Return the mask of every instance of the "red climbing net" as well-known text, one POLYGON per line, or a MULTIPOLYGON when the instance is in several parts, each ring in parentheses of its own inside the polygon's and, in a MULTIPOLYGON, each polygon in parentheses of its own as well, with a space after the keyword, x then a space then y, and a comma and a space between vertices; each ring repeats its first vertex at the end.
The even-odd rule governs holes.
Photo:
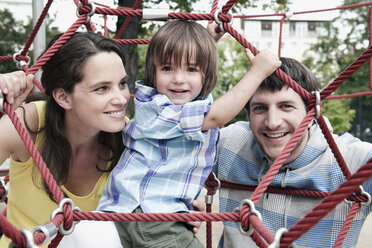
MULTIPOLYGON (((49 247, 57 247, 64 234, 73 229, 76 221, 84 220, 115 221, 207 221, 207 247, 212 247, 211 238, 211 221, 232 221, 239 222, 243 230, 247 230, 250 224, 253 228, 252 238, 260 248, 273 243, 275 235, 264 225, 254 211, 254 205, 262 196, 264 192, 297 195, 324 199, 310 212, 287 231, 281 235, 280 247, 288 247, 342 201, 346 198, 355 201, 333 247, 341 247, 353 219, 362 203, 367 201, 367 197, 361 191, 359 186, 372 175, 372 160, 369 161, 355 173, 351 174, 320 112, 320 101, 327 99, 333 99, 366 95, 371 95, 372 91, 340 96, 330 96, 336 89, 369 59, 371 70, 372 46, 371 46, 325 88, 318 94, 313 95, 305 90, 278 68, 275 73, 281 80, 287 84, 303 98, 307 100, 309 111, 292 137, 282 152, 257 187, 252 187, 217 181, 215 174, 210 175, 206 183, 208 196, 212 197, 219 187, 226 187, 253 191, 249 201, 245 201, 239 211, 230 213, 211 213, 211 200, 207 201, 207 213, 188 214, 174 213, 170 214, 122 213, 98 213, 77 211, 70 199, 66 198, 60 189, 33 143, 28 133, 23 127, 14 111, 4 99, 3 107, 13 123, 59 206, 53 213, 48 228, 52 228, 59 232, 54 239, 39 226, 34 233, 23 230, 19 230, 7 220, 5 211, 0 216, 0 227, 3 233, 8 237, 19 247, 27 247, 31 244, 39 244, 45 241, 51 241, 49 247), (346 179, 334 192, 324 192, 304 190, 270 188, 269 185, 280 168, 312 120, 316 116, 323 133, 346 179)), ((76 31, 80 26, 85 25, 88 30, 95 30, 94 25, 89 21, 92 14, 102 14, 106 20, 107 15, 127 16, 115 39, 119 44, 148 44, 151 39, 119 39, 133 16, 145 18, 143 10, 137 8, 141 1, 137 0, 132 8, 121 7, 113 8, 97 4, 93 4, 87 0, 74 0, 76 5, 81 5, 78 10, 79 16, 75 23, 29 68, 27 53, 53 1, 49 0, 46 4, 33 30, 22 51, 12 56, 0 56, 0 61, 16 60, 18 67, 22 69, 28 74, 35 74, 76 31)), ((251 50, 256 55, 259 51, 231 26, 232 15, 228 13, 237 0, 229 0, 216 15, 218 1, 214 0, 210 13, 168 13, 166 19, 183 19, 216 21, 219 25, 219 29, 229 33, 233 37, 243 46, 251 50)), ((290 13, 294 15, 371 6, 371 2, 349 5, 334 8, 290 13)), ((282 27, 287 14, 281 13, 270 16, 280 16, 279 56, 282 36, 282 27)), ((6 187, 3 181, 0 190, 0 195, 6 196, 6 187)), ((42 91, 44 90, 39 81, 35 78, 34 83, 42 91)), ((237 15, 233 18, 251 18, 256 16, 237 15)), ((372 13, 371 8, 369 15, 371 21, 372 13)))

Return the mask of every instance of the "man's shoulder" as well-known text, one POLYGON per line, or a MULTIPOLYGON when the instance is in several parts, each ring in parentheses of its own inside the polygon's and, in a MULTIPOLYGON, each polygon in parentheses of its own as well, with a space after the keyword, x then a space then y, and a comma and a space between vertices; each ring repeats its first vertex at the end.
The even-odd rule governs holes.
POLYGON ((335 135, 334 138, 337 145, 346 162, 353 173, 360 166, 365 164, 368 160, 372 158, 372 143, 361 141, 359 138, 355 137, 349 133, 345 133, 341 135, 335 135))
POLYGON ((354 147, 365 150, 372 150, 372 143, 367 142, 363 141, 349 133, 346 132, 341 135, 334 135, 335 142, 339 145, 346 147, 354 147))
POLYGON ((251 134, 251 128, 250 130, 249 122, 245 121, 239 121, 235 123, 234 123, 220 129, 221 131, 221 135, 224 134, 224 135, 233 134, 241 132, 250 132, 251 134))
POLYGON ((254 142, 254 137, 248 122, 240 121, 235 123, 221 129, 220 132, 220 138, 219 147, 222 148, 226 148, 230 150, 238 151, 242 147, 250 147, 252 146, 252 142, 254 142))

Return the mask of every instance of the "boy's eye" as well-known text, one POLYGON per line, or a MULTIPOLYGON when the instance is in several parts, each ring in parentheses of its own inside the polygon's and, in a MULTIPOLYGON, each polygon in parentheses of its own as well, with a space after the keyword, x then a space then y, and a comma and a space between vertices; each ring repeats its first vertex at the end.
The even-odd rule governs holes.
POLYGON ((198 71, 197 68, 193 67, 189 67, 188 70, 190 72, 197 72, 198 71))
POLYGON ((169 66, 163 66, 162 69, 164 71, 171 71, 171 67, 169 66))

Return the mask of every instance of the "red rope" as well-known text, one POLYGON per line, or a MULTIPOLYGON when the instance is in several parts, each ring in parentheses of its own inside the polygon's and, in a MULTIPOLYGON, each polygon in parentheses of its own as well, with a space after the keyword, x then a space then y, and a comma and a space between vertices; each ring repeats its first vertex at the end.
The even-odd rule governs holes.
POLYGON ((357 213, 360 208, 360 203, 354 203, 352 206, 351 210, 350 210, 346 219, 338 236, 333 247, 335 248, 342 247, 342 244, 347 235, 348 232, 351 226, 353 220, 357 213))
POLYGON ((47 4, 46 4, 33 29, 26 43, 24 48, 20 54, 25 56, 29 50, 29 49, 35 38, 46 16, 51 5, 53 1, 54 0, 48 0, 47 4))
MULTIPOLYGON (((282 190, 268 187, 277 172, 300 138, 315 114, 314 106, 315 98, 279 69, 274 73, 309 103, 309 111, 288 143, 258 186, 251 188, 253 192, 250 199, 256 203, 264 192, 275 192, 279 191, 296 195, 305 195, 325 198, 317 206, 286 233, 283 235, 281 247, 286 247, 314 225, 345 198, 361 201, 366 201, 365 197, 360 195, 350 196, 354 191, 359 192, 357 188, 371 175, 372 165, 371 160, 356 173, 351 175, 341 154, 321 115, 318 120, 321 129, 345 176, 349 179, 333 192, 324 192, 286 189, 282 190)), ((273 241, 274 235, 259 219, 256 215, 250 213, 249 207, 245 205, 239 213, 159 214, 132 214, 77 212, 73 212, 69 206, 64 206, 63 213, 55 216, 51 222, 57 226, 63 224, 65 229, 69 228, 75 220, 86 220, 115 221, 207 221, 207 227, 214 221, 240 221, 245 230, 250 224, 255 230, 251 236, 259 247, 265 247, 273 241)), ((52 193, 58 202, 64 198, 63 194, 56 183, 15 113, 5 101, 4 107, 17 131, 20 135, 52 193)), ((71 36, 80 26, 84 24, 91 9, 87 0, 81 0, 82 6, 79 12, 81 16, 60 38, 48 51, 44 53, 32 67, 23 66, 23 70, 28 74, 37 72, 71 36)), ((371 46, 329 85, 321 93, 321 99, 335 99, 341 96, 328 96, 333 92, 349 77, 364 64, 367 59, 371 62, 371 46)), ((229 25, 230 17, 227 13, 237 1, 229 0, 223 7, 218 16, 219 20, 223 22, 223 28, 245 47, 247 47, 256 55, 259 51, 254 47, 229 25)), ((127 16, 126 21, 133 17, 142 17, 142 10, 138 10, 139 0, 132 8, 119 7, 115 9, 97 7, 95 13, 106 15, 127 16)), ((0 224, 5 235, 9 237, 21 246, 25 246, 24 236, 1 215, 0 224)), ((214 1, 211 13, 207 14, 183 13, 169 13, 169 19, 214 20, 213 13, 217 10, 218 2, 214 1)), ((44 9, 21 54, 17 56, 17 60, 27 61, 26 54, 49 8, 52 1, 49 0, 44 9)), ((358 208, 353 206, 336 241, 335 247, 341 246, 358 208)), ((293 13, 301 14, 360 7, 372 5, 371 2, 337 7, 338 8, 293 13)), ((148 44, 151 39, 118 40, 118 44, 148 44)), ((278 54, 280 55, 282 34, 282 27, 286 14, 275 14, 271 16, 282 16, 280 25, 279 48, 278 54)), ((43 233, 38 233, 33 236, 37 245, 46 238, 43 233)), ((48 247, 56 247, 63 236, 59 234, 48 247)), ((0 56, 0 61, 12 61, 12 56, 0 56)), ((368 93, 355 93, 343 96, 356 96, 372 94, 368 93)), ((222 181, 223 186, 228 185, 234 187, 239 187, 222 181)), ((35 79, 35 84, 42 89, 41 84, 35 79)), ((207 211, 211 212, 211 205, 207 206, 207 211)), ((88 29, 95 28, 90 22, 88 29)), ((207 232, 207 241, 212 239, 207 232)), ((211 242, 208 242, 207 247, 211 247, 211 242)), ((5 191, 1 187, 0 192, 5 191)), ((214 193, 210 189, 208 193, 214 193)), ((78 0, 74 0, 78 5, 78 0)))
POLYGON ((371 177, 372 173, 372 159, 371 159, 347 180, 342 183, 338 188, 331 193, 329 197, 327 197, 321 201, 318 205, 316 205, 312 211, 308 213, 305 217, 298 221, 295 225, 291 227, 289 231, 283 235, 281 245, 280 247, 287 247, 296 240, 307 231, 314 225, 322 218, 336 207, 338 203, 344 200, 347 196, 352 194, 354 192, 359 192, 359 185, 362 185, 362 183, 371 177))
POLYGON ((8 103, 4 100, 4 110, 8 115, 19 135, 25 145, 27 149, 34 161, 45 181, 52 193, 57 202, 61 201, 64 197, 62 192, 56 183, 54 179, 38 151, 35 147, 28 133, 24 128, 17 115, 8 103))
POLYGON ((289 155, 306 129, 307 129, 308 125, 313 118, 315 113, 314 109, 311 109, 302 121, 300 125, 294 133, 283 150, 274 162, 270 167, 270 168, 256 189, 250 197, 250 198, 255 204, 265 191, 272 180, 283 164, 286 160, 289 155))
POLYGON ((372 55, 372 46, 371 46, 361 55, 349 66, 332 82, 320 93, 321 95, 321 99, 323 99, 330 95, 333 92, 347 79, 365 63, 372 55))
MULTIPOLYGON (((116 39, 120 39, 122 36, 125 30, 129 24, 131 19, 133 18, 131 17, 127 17, 125 20, 125 21, 122 25, 119 30, 119 32, 117 32, 116 39)), ((141 2, 141 0, 136 0, 136 1, 133 6, 132 8, 135 9, 137 9, 141 2)))

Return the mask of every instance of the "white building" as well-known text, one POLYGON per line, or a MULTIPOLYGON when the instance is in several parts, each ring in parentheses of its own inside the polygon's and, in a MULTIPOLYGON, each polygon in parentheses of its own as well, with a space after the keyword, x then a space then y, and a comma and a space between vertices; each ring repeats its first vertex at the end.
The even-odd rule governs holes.
MULTIPOLYGON (((282 56, 294 58, 301 61, 303 57, 303 53, 308 50, 309 50, 311 45, 316 43, 321 30, 317 24, 324 21, 329 21, 329 19, 301 19, 292 17, 291 19, 284 22, 282 28, 281 46, 280 55, 282 56)), ((279 54, 280 21, 281 20, 275 17, 270 18, 264 17, 266 18, 260 18, 240 19, 240 32, 251 44, 259 50, 268 49, 274 53, 279 54)))

